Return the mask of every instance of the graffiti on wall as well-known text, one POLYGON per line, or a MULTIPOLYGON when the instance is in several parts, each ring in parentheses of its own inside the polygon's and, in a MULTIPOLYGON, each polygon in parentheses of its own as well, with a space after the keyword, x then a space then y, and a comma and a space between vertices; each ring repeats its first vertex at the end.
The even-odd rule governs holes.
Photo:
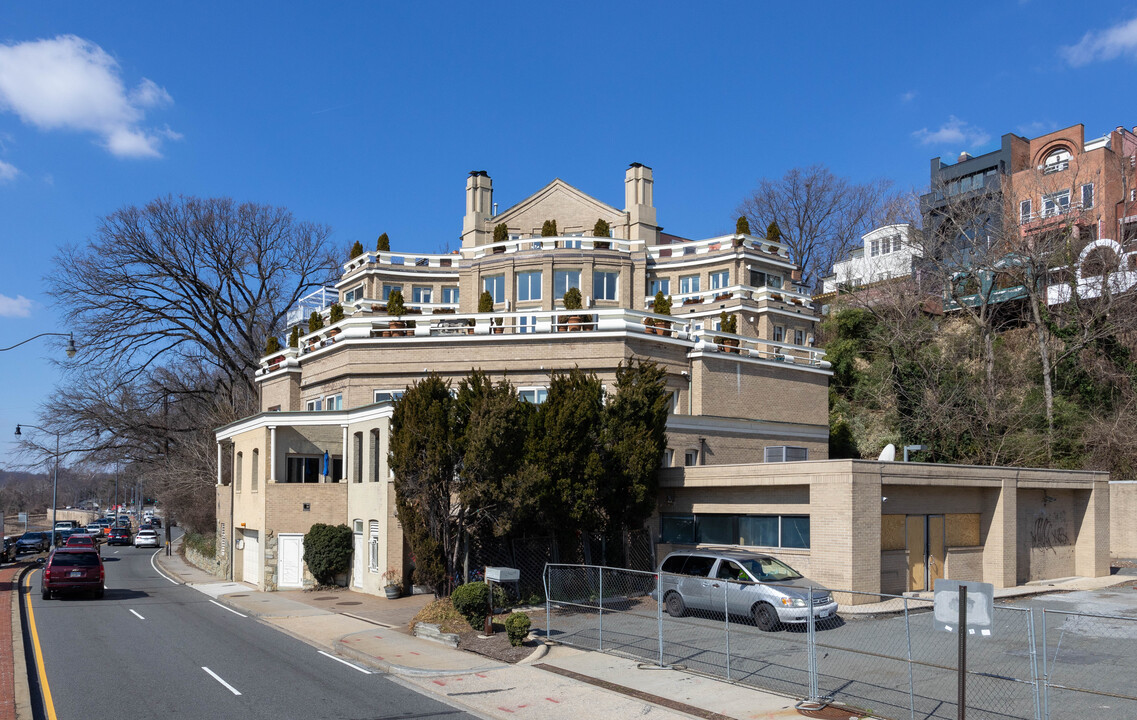
POLYGON ((1032 524, 1030 533, 1031 547, 1038 550, 1056 552, 1059 547, 1065 547, 1070 545, 1069 537, 1066 529, 1067 522, 1065 509, 1049 515, 1045 509, 1037 513, 1032 524))

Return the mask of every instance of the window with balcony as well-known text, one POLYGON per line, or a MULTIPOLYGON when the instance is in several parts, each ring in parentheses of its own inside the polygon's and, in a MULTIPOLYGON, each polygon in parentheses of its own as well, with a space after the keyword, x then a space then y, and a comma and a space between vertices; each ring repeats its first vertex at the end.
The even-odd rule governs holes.
POLYGON ((686 450, 684 454, 684 466, 696 466, 698 463, 698 450, 686 450))
POLYGON ((671 467, 673 463, 674 457, 674 451, 669 448, 665 449, 665 450, 661 464, 661 467, 671 467))
POLYGON ((804 447, 790 446, 769 446, 764 449, 764 462, 770 463, 777 462, 787 462, 804 461, 808 459, 808 449, 804 447))
POLYGON ((649 295, 654 297, 657 293, 662 292, 664 296, 670 295, 670 278, 659 278, 651 281, 649 288, 649 295))
POLYGON ((336 394, 325 398, 325 409, 330 411, 333 410, 343 410, 343 405, 342 394, 336 394))
POLYGON ((729 286, 729 271, 724 270, 719 272, 712 272, 710 275, 710 286, 712 290, 721 289, 725 288, 729 286))
POLYGON ((346 304, 353 303, 363 298, 363 285, 361 284, 344 292, 343 301, 346 304))
POLYGON ((395 285, 383 284, 382 298, 383 302, 387 302, 391 293, 396 290, 402 291, 402 285, 395 285))
POLYGON ((306 411, 323 411, 323 397, 307 400, 305 407, 306 411))
POLYGON ((593 297, 597 300, 617 300, 617 283, 618 273, 614 272, 600 271, 593 272, 593 297))
POLYGON ((1044 162, 1042 170, 1044 174, 1048 174, 1065 170, 1068 168, 1071 154, 1067 149, 1061 148, 1053 151, 1047 156, 1044 162))
POLYGON ((322 457, 316 456, 287 455, 286 464, 285 483, 318 483, 322 467, 322 457))
POLYGON ((801 329, 794 329, 794 344, 800 346, 805 346, 805 331, 801 329))
POLYGON ((483 290, 490 293, 494 303, 501 303, 505 301, 504 275, 495 275, 483 278, 483 290))
POLYGON ((1094 187, 1093 183, 1089 183, 1081 185, 1081 202, 1083 210, 1088 210, 1094 208, 1094 187))
POLYGON ((679 281, 681 294, 691 294, 700 292, 700 275, 689 275, 680 277, 679 281))
POLYGON ((561 300, 570 287, 580 289, 580 270, 554 270, 554 294, 556 300, 561 300))
POLYGON ((1028 199, 1020 202, 1020 223, 1024 224, 1030 221, 1032 213, 1032 201, 1028 199))
POLYGON ((773 329, 773 342, 784 342, 785 330, 784 326, 775 325, 773 329))
POLYGON ((781 289, 783 284, 781 276, 767 273, 759 270, 752 269, 750 272, 750 285, 757 288, 766 287, 777 289, 781 289))
POLYGON ((529 271, 517 273, 517 299, 519 302, 530 301, 538 301, 542 299, 542 271, 529 271))
POLYGON ((582 249, 582 241, 579 239, 569 239, 560 241, 560 247, 567 249, 582 249))
POLYGON ((442 287, 442 302, 449 304, 459 304, 459 287, 442 287))
POLYGON ((404 394, 405 390, 374 390, 374 402, 394 402, 401 398, 404 394))
POLYGON ((412 287, 412 303, 417 304, 427 303, 428 304, 432 302, 432 287, 414 286, 416 287, 412 287))
POLYGON ((535 333, 537 330, 537 316, 518 316, 518 332, 523 334, 526 333, 535 333))

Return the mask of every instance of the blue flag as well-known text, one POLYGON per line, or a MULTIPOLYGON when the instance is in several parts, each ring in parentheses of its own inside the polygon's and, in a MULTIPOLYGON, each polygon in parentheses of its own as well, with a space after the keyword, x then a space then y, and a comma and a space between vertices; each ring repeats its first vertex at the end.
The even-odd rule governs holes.
POLYGON ((323 475, 328 477, 329 473, 330 461, 330 456, 326 450, 323 457, 323 475))

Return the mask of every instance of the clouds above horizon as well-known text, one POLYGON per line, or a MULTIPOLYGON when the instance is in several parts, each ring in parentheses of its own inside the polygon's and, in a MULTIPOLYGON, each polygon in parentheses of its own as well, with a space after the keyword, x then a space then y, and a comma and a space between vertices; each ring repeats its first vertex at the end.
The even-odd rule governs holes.
POLYGON ((19 173, 19 170, 13 165, 2 160, 0 160, 0 182, 5 182, 13 180, 19 173))
POLYGON ((127 90, 117 61, 96 44, 73 35, 63 35, 53 38, 0 46, 0 109, 14 113, 25 123, 46 131, 63 130, 93 133, 101 145, 118 158, 161 157, 160 146, 165 139, 180 139, 181 135, 167 128, 157 129, 143 126, 148 111, 173 104, 172 98, 166 90, 145 77, 133 89, 127 90))
POLYGON ((1059 53, 1071 66, 1080 67, 1099 60, 1111 60, 1121 56, 1137 57, 1137 17, 1102 30, 1087 32, 1078 43, 1060 48, 1059 53))
POLYGON ((22 295, 12 298, 0 293, 0 317, 9 317, 20 318, 29 317, 31 313, 32 301, 22 295))
POLYGON ((923 145, 948 145, 961 146, 969 149, 986 144, 991 138, 989 133, 952 115, 948 120, 935 130, 930 130, 926 127, 914 132, 913 136, 923 145))

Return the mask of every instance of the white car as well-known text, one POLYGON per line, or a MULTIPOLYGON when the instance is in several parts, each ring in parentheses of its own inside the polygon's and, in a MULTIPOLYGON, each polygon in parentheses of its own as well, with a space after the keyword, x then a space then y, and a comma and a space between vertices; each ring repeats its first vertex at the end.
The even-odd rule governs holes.
POLYGON ((156 532, 152 530, 143 529, 136 534, 133 542, 135 547, 152 547, 156 548, 160 547, 160 541, 156 532))

